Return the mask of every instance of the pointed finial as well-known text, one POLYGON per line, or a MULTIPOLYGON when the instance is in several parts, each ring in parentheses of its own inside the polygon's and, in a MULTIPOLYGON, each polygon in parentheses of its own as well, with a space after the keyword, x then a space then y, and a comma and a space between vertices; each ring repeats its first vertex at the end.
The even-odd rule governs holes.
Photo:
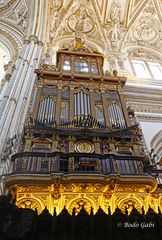
POLYGON ((76 208, 74 207, 72 211, 72 216, 75 216, 76 212, 76 208))
POLYGON ((109 205, 108 210, 108 215, 111 215, 111 209, 109 205))
POLYGON ((159 206, 158 207, 158 214, 161 214, 161 210, 159 206))
POLYGON ((128 210, 126 206, 125 207, 125 213, 126 217, 128 214, 128 210))
POLYGON ((94 215, 93 211, 93 207, 91 205, 90 215, 94 215))
POLYGON ((145 214, 144 207, 143 205, 142 207, 142 215, 144 215, 145 214))
POLYGON ((54 211, 53 216, 57 216, 56 209, 56 207, 54 207, 54 211))

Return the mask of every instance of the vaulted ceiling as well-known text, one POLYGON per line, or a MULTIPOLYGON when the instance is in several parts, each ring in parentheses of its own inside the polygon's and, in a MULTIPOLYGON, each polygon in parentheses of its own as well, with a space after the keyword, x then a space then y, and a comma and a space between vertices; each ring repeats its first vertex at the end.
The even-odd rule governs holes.
POLYGON ((70 43, 68 41, 73 39, 75 35, 80 35, 91 48, 95 48, 103 53, 108 52, 115 52, 113 53, 125 52, 129 49, 141 46, 156 52, 160 57, 160 53, 159 49, 162 49, 162 0, 81 0, 83 1, 75 0, 38 0, 34 1, 28 0, 0 0, 0 23, 3 23, 3 27, 11 31, 15 30, 18 39, 23 38, 31 34, 30 32, 33 21, 34 12, 41 4, 42 1, 47 6, 42 10, 46 12, 46 17, 43 21, 47 21, 46 42, 46 47, 59 48, 70 43))
MULTIPOLYGON (((142 59, 153 59, 158 62, 162 62, 162 0, 0 0, 0 41, 9 49, 12 56, 12 60, 16 59, 19 55, 24 45, 24 39, 26 44, 31 37, 33 37, 44 46, 42 58, 51 59, 58 49, 69 46, 76 36, 81 37, 87 47, 91 50, 102 52, 110 67, 120 70, 124 72, 124 63, 126 66, 130 56, 142 59)), ((153 81, 149 80, 149 84, 150 89, 148 90, 126 86, 126 97, 136 111, 143 112, 148 112, 157 118, 155 114, 160 113, 159 119, 162 120, 161 113, 162 115, 161 102, 162 96, 160 88, 162 85, 161 81, 153 81), (156 90, 150 90, 151 86, 156 87, 156 90)), ((142 80, 137 79, 133 76, 129 83, 141 83, 142 80)), ((145 78, 143 82, 148 84, 145 78)), ((150 120, 150 115, 147 116, 150 120)))
POLYGON ((106 51, 119 52, 132 46, 141 46, 148 47, 159 52, 159 48, 162 48, 162 36, 161 32, 162 20, 162 4, 161 0, 93 0, 73 1, 61 0, 59 1, 49 0, 48 17, 49 15, 48 22, 47 39, 48 45, 57 45, 69 43, 69 40, 77 34, 82 36, 82 38, 86 40, 87 44, 91 42, 91 45, 94 45, 102 52, 106 51))

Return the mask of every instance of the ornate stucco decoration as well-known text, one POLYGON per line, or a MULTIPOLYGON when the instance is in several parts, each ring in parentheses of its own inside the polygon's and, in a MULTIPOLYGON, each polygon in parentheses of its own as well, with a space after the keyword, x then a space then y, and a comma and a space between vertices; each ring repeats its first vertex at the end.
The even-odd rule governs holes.
POLYGON ((86 10, 82 5, 76 12, 69 16, 68 21, 68 25, 71 30, 77 34, 80 34, 78 35, 85 33, 85 34, 91 32, 93 30, 94 26, 94 22, 93 20, 86 10))
POLYGON ((58 1, 54 0, 51 0, 50 5, 50 14, 51 16, 49 26, 49 37, 52 38, 53 38, 54 34, 55 31, 58 25, 59 21, 59 12, 60 10, 63 6, 63 0, 58 1))
POLYGON ((25 0, 19 1, 21 0, 13 1, 11 0, 9 3, 2 8, 0 8, 0 11, 2 11, 1 17, 3 22, 4 21, 9 25, 13 26, 18 29, 25 34, 27 33, 27 29, 29 25, 30 14, 28 10, 29 6, 28 5, 29 1, 25 0))
POLYGON ((120 7, 119 0, 114 0, 111 5, 110 10, 110 18, 113 23, 119 23, 120 21, 120 11, 121 11, 120 7))
POLYGON ((121 6, 118 0, 114 0, 111 5, 110 8, 109 12, 109 16, 111 21, 111 27, 108 31, 108 37, 110 40, 112 48, 116 48, 117 45, 119 40, 120 40, 121 36, 120 37, 121 31, 121 6))
POLYGON ((49 12, 50 16, 48 24, 47 45, 47 49, 49 46, 53 49, 55 47, 57 48, 64 47, 64 45, 69 45, 69 41, 76 36, 81 38, 86 41, 86 45, 89 45, 88 40, 95 42, 93 48, 96 48, 96 44, 99 44, 102 49, 104 45, 104 38, 102 35, 103 33, 100 27, 99 19, 95 15, 95 10, 92 2, 88 0, 80 1, 58 1, 58 2, 55 8, 52 0, 50 1, 49 12))
POLYGON ((155 61, 161 61, 161 58, 158 56, 157 55, 158 53, 157 52, 153 53, 153 51, 146 50, 141 48, 139 50, 139 48, 137 49, 133 49, 133 50, 129 52, 129 57, 133 59, 137 59, 142 60, 142 59, 146 60, 155 61))
POLYGON ((16 1, 14 0, 2 0, 0 3, 0 12, 4 11, 6 9, 10 6, 16 1))
POLYGON ((48 27, 48 31, 49 31, 48 35, 48 39, 47 41, 53 44, 53 42, 57 35, 60 36, 60 29, 63 25, 63 30, 65 27, 63 22, 62 21, 64 20, 67 10, 68 12, 72 3, 72 0, 68 1, 60 0, 50 0, 49 3, 49 8, 48 13, 50 17, 49 16, 48 27))
POLYGON ((20 26, 21 30, 24 32, 26 32, 28 24, 28 19, 27 21, 28 15, 28 9, 27 2, 24 0, 22 1, 21 1, 19 5, 18 5, 13 9, 11 13, 8 14, 7 19, 11 21, 19 26, 20 26))
POLYGON ((135 21, 129 34, 129 41, 136 42, 144 45, 144 43, 153 44, 156 42, 157 42, 157 44, 160 39, 160 29, 161 24, 158 17, 155 7, 154 3, 151 0, 146 6, 140 13, 135 21))
POLYGON ((58 12, 63 5, 63 2, 65 1, 62 0, 52 0, 52 6, 55 11, 57 10, 58 12))

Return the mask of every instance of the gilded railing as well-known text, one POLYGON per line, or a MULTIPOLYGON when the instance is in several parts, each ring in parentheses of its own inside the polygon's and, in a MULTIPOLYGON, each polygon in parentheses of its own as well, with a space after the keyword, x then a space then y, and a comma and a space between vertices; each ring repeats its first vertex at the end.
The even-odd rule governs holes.
POLYGON ((35 174, 40 173, 53 173, 57 172, 68 173, 74 173, 78 172, 88 174, 86 173, 106 174, 104 175, 110 174, 133 175, 141 175, 145 174, 145 169, 147 169, 147 163, 142 157, 128 156, 119 156, 110 154, 104 155, 100 154, 80 153, 70 153, 66 154, 59 152, 48 153, 36 152, 24 152, 20 153, 12 155, 13 166, 12 173, 31 173, 35 174))

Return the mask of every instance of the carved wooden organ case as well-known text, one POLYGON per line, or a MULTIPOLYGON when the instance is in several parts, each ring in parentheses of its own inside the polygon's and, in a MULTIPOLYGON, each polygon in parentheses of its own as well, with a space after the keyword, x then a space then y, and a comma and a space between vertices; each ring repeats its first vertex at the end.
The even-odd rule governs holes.
MULTIPOLYGON (((12 156, 13 165, 12 174, 18 176, 13 179, 8 178, 7 184, 16 196, 17 205, 32 208, 37 207, 40 212, 46 205, 52 213, 54 206, 59 212, 65 204, 71 212, 73 207, 78 207, 78 210, 83 204, 87 207, 87 211, 90 211, 90 206, 97 210, 97 206, 101 205, 105 209, 111 205, 112 210, 118 203, 112 195, 116 193, 119 199, 124 199, 129 192, 140 192, 153 191, 157 185, 153 178, 146 176, 145 172, 148 162, 144 155, 144 151, 141 142, 141 134, 138 126, 134 124, 133 117, 127 109, 123 93, 123 89, 126 79, 118 76, 116 70, 112 73, 109 72, 103 73, 103 56, 98 53, 93 53, 82 47, 79 47, 72 50, 60 50, 57 55, 57 66, 43 64, 36 70, 37 76, 37 80, 24 130, 23 144, 21 146, 20 152, 12 156)), ((135 204, 140 206, 141 202, 134 199, 135 204)))

